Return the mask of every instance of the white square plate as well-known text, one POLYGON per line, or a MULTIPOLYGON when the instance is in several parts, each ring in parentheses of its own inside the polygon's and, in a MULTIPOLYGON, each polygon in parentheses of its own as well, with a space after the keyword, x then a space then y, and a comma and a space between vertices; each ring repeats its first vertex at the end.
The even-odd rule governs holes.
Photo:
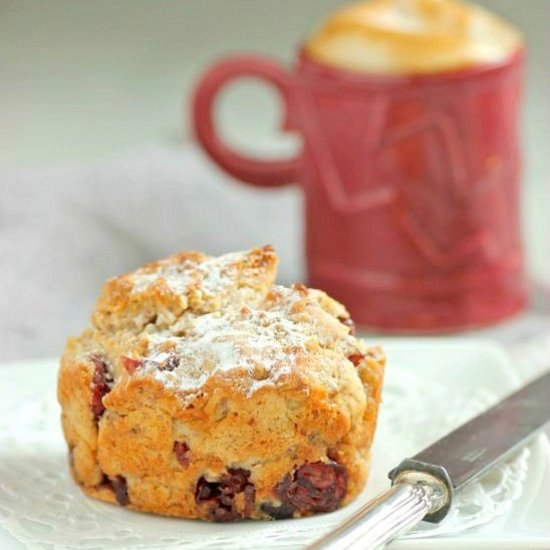
MULTIPOLYGON (((351 505, 332 514, 303 519, 274 522, 243 522, 232 524, 213 524, 145 515, 87 499, 74 485, 67 474, 65 448, 58 422, 59 413, 55 400, 56 360, 15 363, 0 365, 0 546, 1 550, 30 549, 137 550, 235 548, 300 548, 332 527, 388 485, 387 472, 406 456, 410 456, 518 386, 518 377, 505 354, 496 346, 482 342, 439 339, 383 339, 389 358, 384 398, 368 487, 351 505)), ((465 548, 488 549, 550 549, 550 445, 542 434, 531 446, 464 495, 453 520, 439 527, 437 535, 428 524, 391 546, 396 549, 465 548)))

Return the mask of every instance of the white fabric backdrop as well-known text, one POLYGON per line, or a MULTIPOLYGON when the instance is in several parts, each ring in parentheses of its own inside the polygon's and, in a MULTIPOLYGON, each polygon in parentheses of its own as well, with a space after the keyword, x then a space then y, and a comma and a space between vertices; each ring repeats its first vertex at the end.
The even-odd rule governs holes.
POLYGON ((103 282, 108 277, 133 269, 145 262, 185 249, 194 249, 216 254, 270 243, 275 246, 281 258, 280 280, 288 282, 302 280, 300 215, 301 203, 299 190, 291 187, 268 191, 255 189, 228 179, 191 145, 184 149, 150 148, 132 153, 118 159, 90 165, 69 165, 52 168, 11 170, 0 173, 1 194, 0 207, 0 256, 3 260, 0 275, 0 326, 3 360, 59 355, 66 336, 77 333, 84 327, 103 282))

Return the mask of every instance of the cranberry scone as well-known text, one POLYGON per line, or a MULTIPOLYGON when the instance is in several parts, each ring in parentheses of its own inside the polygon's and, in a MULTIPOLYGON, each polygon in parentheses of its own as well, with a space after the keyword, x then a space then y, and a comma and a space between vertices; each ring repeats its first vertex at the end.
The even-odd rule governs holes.
POLYGON ((72 476, 87 495, 144 512, 217 521, 230 521, 243 518, 280 519, 332 511, 354 498, 366 482, 384 371, 384 356, 381 348, 369 348, 354 336, 353 324, 345 308, 322 292, 298 284, 289 288, 275 285, 277 258, 271 246, 214 258, 195 252, 182 252, 106 282, 92 317, 92 327, 77 338, 69 339, 61 361, 58 384, 58 395, 72 476))

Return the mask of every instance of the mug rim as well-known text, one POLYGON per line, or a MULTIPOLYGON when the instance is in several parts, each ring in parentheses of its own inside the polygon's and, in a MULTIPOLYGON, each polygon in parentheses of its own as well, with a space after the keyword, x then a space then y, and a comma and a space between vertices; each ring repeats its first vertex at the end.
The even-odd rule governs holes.
POLYGON ((405 82, 424 83, 434 83, 447 80, 461 80, 492 75, 522 63, 526 56, 526 47, 522 46, 511 55, 499 62, 481 64, 462 68, 445 70, 432 73, 416 73, 394 74, 360 72, 323 63, 312 58, 306 50, 305 45, 301 45, 298 50, 298 56, 296 66, 298 73, 341 81, 348 84, 401 84, 405 82))

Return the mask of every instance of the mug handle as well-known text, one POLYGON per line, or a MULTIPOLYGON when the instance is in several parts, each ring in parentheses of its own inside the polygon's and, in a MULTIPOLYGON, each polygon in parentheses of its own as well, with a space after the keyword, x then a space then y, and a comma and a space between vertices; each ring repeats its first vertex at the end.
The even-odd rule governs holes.
POLYGON ((221 88, 231 80, 242 77, 255 77, 266 80, 277 88, 284 100, 285 108, 282 130, 291 130, 294 103, 293 99, 295 87, 292 74, 279 64, 268 59, 256 56, 237 56, 220 61, 212 66, 199 81, 193 98, 192 111, 195 134, 198 140, 209 155, 221 168, 236 178, 255 186, 266 187, 275 187, 297 182, 302 162, 301 155, 288 159, 272 161, 255 159, 237 153, 221 140, 215 126, 213 109, 216 97, 221 88))

